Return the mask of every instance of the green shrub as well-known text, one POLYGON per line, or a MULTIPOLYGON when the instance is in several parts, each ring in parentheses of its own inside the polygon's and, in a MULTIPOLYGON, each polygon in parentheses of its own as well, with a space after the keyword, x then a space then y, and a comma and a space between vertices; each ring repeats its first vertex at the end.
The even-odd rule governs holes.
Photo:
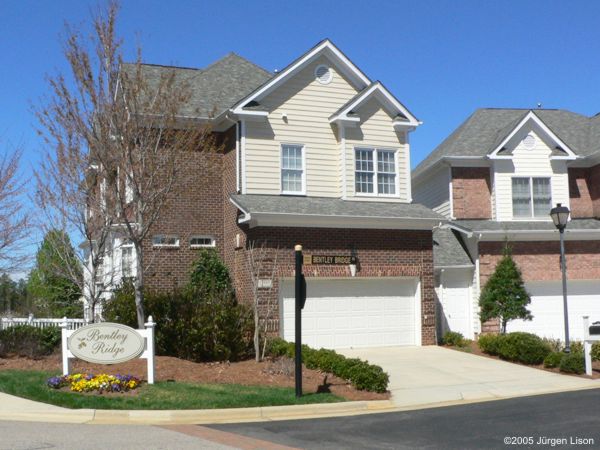
POLYGON ((514 332, 502 335, 499 343, 498 354, 501 358, 511 361, 520 362, 533 365, 542 363, 551 350, 547 344, 542 339, 535 335, 523 332, 514 332))
POLYGON ((559 339, 546 338, 542 338, 543 341, 548 345, 552 352, 561 352, 565 349, 564 348, 563 342, 559 339))
MULTIPOLYGON (((334 374, 339 377, 350 381, 354 387, 360 390, 364 390, 376 392, 386 392, 389 381, 389 375, 380 367, 355 358, 347 358, 339 354, 332 350, 322 349, 317 350, 304 345, 302 347, 302 360, 306 367, 310 369, 315 369, 334 374)), ((295 344, 278 338, 271 340, 269 346, 269 353, 273 356, 283 356, 291 358, 295 358, 295 344)))
POLYGON ((591 356, 592 360, 600 360, 600 342, 596 342, 592 345, 591 352, 591 356))
POLYGON ((462 333, 449 331, 444 334, 442 341, 444 345, 456 347, 463 347, 468 346, 469 340, 465 339, 462 333))
POLYGON ((579 374, 583 374, 585 371, 585 362, 583 353, 570 353, 564 355, 560 362, 559 368, 561 372, 568 373, 579 374))
POLYGON ((543 362, 544 367, 549 368, 554 368, 559 367, 561 361, 565 354, 563 352, 559 352, 553 351, 547 355, 543 362))
MULTIPOLYGON (((152 316, 156 323, 155 334, 156 350, 158 355, 172 356, 192 361, 211 361, 238 360, 248 356, 251 350, 251 338, 253 331, 252 317, 248 307, 237 303, 231 291, 210 291, 188 289, 169 293, 147 293, 144 297, 145 313, 152 316)), ((106 303, 103 313, 106 320, 124 324, 136 328, 137 324, 133 286, 129 283, 117 290, 113 298, 106 303)))
POLYGON ((34 358, 39 358, 46 355, 51 354, 60 343, 61 339, 61 329, 57 327, 50 327, 43 329, 38 328, 28 325, 20 325, 0 330, 0 357, 12 355, 34 358))
POLYGON ((190 281, 189 286, 195 290, 199 290, 203 292, 226 292, 232 290, 230 275, 227 268, 220 258, 215 249, 201 249, 197 258, 193 265, 190 275, 190 281))
MULTIPOLYGON (((583 353, 584 351, 584 346, 582 341, 570 341, 570 353, 583 353)), ((563 348, 564 350, 564 345, 563 348)))
POLYGON ((477 343, 481 350, 485 353, 492 355, 498 355, 499 344, 502 337, 502 335, 492 334, 485 334, 480 336, 479 337, 477 343))
POLYGON ((479 338, 478 344, 482 351, 491 355, 495 355, 499 356, 503 359, 532 365, 541 364, 549 353, 551 353, 551 349, 547 342, 535 335, 529 333, 519 332, 515 332, 502 335, 484 335, 479 338))

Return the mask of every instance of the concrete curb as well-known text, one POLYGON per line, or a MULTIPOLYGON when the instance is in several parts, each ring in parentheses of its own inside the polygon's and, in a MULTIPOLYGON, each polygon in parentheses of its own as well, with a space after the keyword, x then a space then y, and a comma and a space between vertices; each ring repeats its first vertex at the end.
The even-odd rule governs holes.
POLYGON ((391 400, 381 400, 379 401, 362 401, 321 404, 221 409, 195 410, 102 410, 84 409, 74 410, 56 407, 49 409, 32 410, 20 412, 4 410, 0 412, 0 420, 63 423, 96 424, 128 424, 151 425, 190 424, 233 423, 310 418, 331 417, 366 414, 381 412, 391 412, 398 409, 391 400))

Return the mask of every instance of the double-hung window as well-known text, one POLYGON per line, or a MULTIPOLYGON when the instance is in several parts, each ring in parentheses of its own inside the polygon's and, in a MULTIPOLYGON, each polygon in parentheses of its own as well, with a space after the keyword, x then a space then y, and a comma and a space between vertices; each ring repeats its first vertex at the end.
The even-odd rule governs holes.
POLYGON ((134 276, 134 260, 133 256, 134 252, 133 244, 125 244, 121 246, 121 264, 122 278, 130 278, 134 276))
POLYGON ((397 176, 395 154, 396 152, 392 150, 365 148, 355 148, 355 191, 359 194, 368 194, 386 196, 394 196, 397 192, 397 176))
POLYGON ((304 149, 302 145, 283 144, 281 147, 281 190, 283 194, 305 194, 304 149))
POLYGON ((512 178, 512 192, 513 218, 547 218, 550 212, 552 206, 550 178, 522 177, 512 178))

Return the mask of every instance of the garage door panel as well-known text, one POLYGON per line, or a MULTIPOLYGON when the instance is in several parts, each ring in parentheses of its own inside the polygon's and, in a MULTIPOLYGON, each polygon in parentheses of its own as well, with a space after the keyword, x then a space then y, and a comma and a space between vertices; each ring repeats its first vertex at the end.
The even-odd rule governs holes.
MULTIPOLYGON (((545 337, 564 340, 564 321, 562 287, 560 281, 559 282, 529 283, 526 286, 531 298, 531 303, 528 307, 533 316, 533 321, 514 320, 507 324, 507 331, 526 331, 545 337)), ((591 321, 600 320, 600 281, 570 281, 568 285, 569 331, 571 340, 583 340, 583 331, 582 316, 589 315, 591 321)))
MULTIPOLYGON (((303 313, 303 342, 314 347, 339 348, 391 345, 414 345, 416 332, 415 311, 416 279, 386 279, 370 280, 353 278, 334 280, 307 280, 307 299, 303 313)), ((283 314, 283 335, 285 339, 293 341, 295 337, 294 328, 294 299, 293 282, 286 280, 281 283, 283 314)))

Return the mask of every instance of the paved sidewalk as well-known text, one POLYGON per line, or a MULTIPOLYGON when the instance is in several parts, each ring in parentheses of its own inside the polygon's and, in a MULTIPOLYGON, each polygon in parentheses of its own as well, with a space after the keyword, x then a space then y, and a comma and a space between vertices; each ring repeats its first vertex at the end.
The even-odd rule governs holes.
POLYGON ((339 352, 350 357, 358 357, 383 367, 390 375, 390 383, 389 388, 392 393, 392 400, 396 406, 403 409, 424 407, 439 404, 453 404, 542 394, 600 387, 600 381, 553 373, 520 365, 434 346, 422 347, 387 347, 340 350, 339 352))

